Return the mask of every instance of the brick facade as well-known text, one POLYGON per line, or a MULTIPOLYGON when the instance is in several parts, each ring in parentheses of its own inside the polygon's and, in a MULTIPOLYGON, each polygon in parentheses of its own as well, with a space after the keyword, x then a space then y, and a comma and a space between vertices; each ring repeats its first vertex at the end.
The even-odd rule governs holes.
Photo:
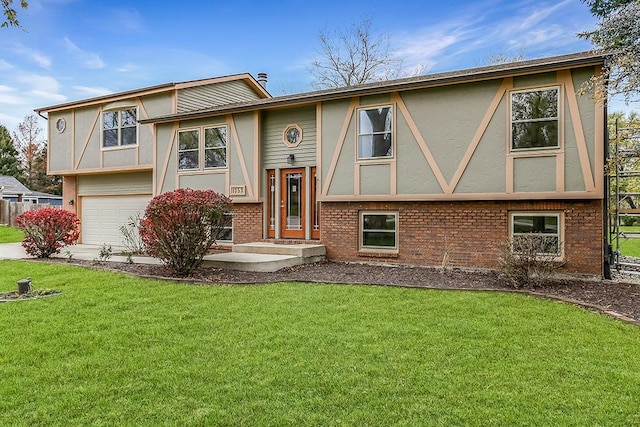
POLYGON ((562 272, 601 275, 603 262, 603 216, 601 200, 572 201, 480 201, 458 202, 323 202, 321 210, 321 243, 327 247, 327 258, 346 261, 386 261, 404 264, 432 266, 442 266, 445 259, 448 266, 480 268, 496 268, 500 245, 509 238, 509 213, 517 211, 535 212, 539 211, 562 212, 564 219, 564 250, 566 262, 562 272), (389 211, 398 212, 398 253, 394 254, 359 251, 359 215, 360 211, 389 211))
POLYGON ((233 204, 233 235, 234 243, 248 243, 261 241, 263 238, 262 204, 258 203, 254 203, 252 204, 233 204))

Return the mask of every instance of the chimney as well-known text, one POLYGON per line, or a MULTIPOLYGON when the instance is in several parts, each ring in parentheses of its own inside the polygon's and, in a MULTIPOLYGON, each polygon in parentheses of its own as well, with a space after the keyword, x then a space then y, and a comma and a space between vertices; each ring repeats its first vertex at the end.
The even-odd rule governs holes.
POLYGON ((267 73, 261 72, 257 74, 257 80, 260 85, 266 90, 267 84, 267 73))

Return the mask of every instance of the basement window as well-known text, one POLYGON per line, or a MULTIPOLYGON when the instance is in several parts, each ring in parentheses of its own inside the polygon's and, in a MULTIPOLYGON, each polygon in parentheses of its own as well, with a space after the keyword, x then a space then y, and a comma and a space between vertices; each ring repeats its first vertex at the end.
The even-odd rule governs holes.
POLYGON ((361 212, 360 219, 360 248, 366 250, 371 249, 379 251, 382 250, 389 250, 396 251, 398 247, 397 231, 398 215, 396 212, 361 212))

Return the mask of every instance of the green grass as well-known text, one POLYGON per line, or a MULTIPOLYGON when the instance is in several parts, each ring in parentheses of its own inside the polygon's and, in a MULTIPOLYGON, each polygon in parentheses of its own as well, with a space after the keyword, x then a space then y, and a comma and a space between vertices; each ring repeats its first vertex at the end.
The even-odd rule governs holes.
POLYGON ((148 280, 65 265, 20 261, 0 261, 1 291, 15 289, 16 280, 29 275, 35 288, 56 288, 64 295, 38 300, 0 304, 0 425, 103 425, 407 425, 640 425, 640 328, 566 304, 517 294, 289 283, 258 286, 195 286, 148 280))
POLYGON ((0 243, 5 243, 22 242, 24 238, 24 234, 20 229, 12 227, 0 225, 0 243))

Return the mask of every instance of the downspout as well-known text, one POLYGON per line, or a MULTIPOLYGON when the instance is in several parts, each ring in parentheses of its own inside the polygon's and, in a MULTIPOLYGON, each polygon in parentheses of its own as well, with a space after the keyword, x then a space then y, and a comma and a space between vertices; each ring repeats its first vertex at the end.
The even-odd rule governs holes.
MULTIPOLYGON (((602 179, 604 180, 603 187, 604 191, 603 204, 603 228, 604 232, 603 239, 603 253, 604 257, 603 268, 603 278, 611 280, 612 247, 610 222, 611 220, 609 213, 610 195, 610 183, 608 167, 604 166, 602 179)), ((604 131, 603 142, 604 159, 605 165, 609 158, 609 141, 608 118, 608 104, 605 99, 603 107, 604 119, 603 129, 604 131)))

